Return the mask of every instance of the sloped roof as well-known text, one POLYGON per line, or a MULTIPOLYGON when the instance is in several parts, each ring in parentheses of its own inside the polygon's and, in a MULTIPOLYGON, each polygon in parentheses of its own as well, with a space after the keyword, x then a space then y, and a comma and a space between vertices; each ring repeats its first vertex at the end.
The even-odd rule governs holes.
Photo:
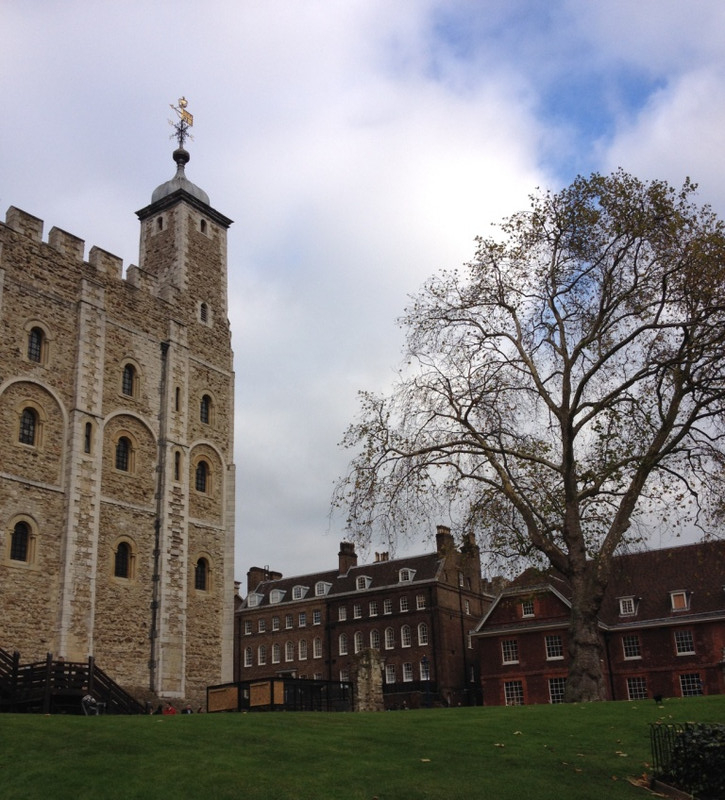
POLYGON ((434 553, 392 560, 382 561, 351 567, 346 574, 340 575, 337 570, 329 570, 298 576, 294 576, 261 582, 251 593, 259 595, 260 599, 256 607, 270 605, 269 598, 270 592, 275 589, 285 592, 283 603, 292 600, 292 591, 294 586, 304 586, 310 588, 305 599, 309 600, 314 594, 314 588, 317 583, 323 582, 331 585, 327 596, 378 591, 387 587, 400 587, 399 575, 400 569, 408 569, 414 572, 413 580, 404 585, 413 585, 437 580, 445 559, 434 553), (365 590, 357 591, 356 586, 356 579, 362 576, 370 577, 370 586, 365 590))

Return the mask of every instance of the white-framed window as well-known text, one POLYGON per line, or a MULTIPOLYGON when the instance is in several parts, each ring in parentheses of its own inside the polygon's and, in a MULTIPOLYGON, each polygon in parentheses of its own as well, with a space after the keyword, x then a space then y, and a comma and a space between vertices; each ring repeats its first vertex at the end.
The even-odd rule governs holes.
POLYGON ((247 635, 251 635, 252 633, 252 622, 250 621, 245 621, 244 624, 244 634, 247 635))
POLYGON ((369 602, 369 616, 374 617, 378 615, 378 604, 376 600, 374 600, 369 602))
POLYGON ((470 615, 471 613, 471 609, 470 602, 467 598, 464 602, 464 610, 466 615, 470 615))
POLYGON ((341 683, 345 683, 349 682, 349 670, 347 667, 343 667, 339 673, 339 680, 341 683))
POLYGON ((260 645, 258 648, 258 665, 266 665, 267 661, 267 649, 265 645, 260 645))
POLYGON ((280 620, 279 616, 273 616, 272 619, 272 630, 275 631, 279 631, 280 629, 280 620))
POLYGON ((504 688, 505 706, 514 706, 523 705, 524 698, 523 687, 523 682, 520 680, 516 680, 512 681, 506 681, 504 684, 504 688))
POLYGON ((403 568, 399 570, 399 582, 410 582, 414 579, 415 571, 411 569, 407 568, 403 568))
POLYGON ((244 653, 244 667, 253 667, 253 651, 251 647, 246 647, 244 653))
POLYGON ((299 660, 307 660, 307 642, 304 638, 298 642, 298 648, 299 660))
POLYGON ((386 614, 392 614, 392 599, 385 599, 383 602, 383 613, 386 614))
POLYGON ((403 612, 407 612, 409 609, 408 599, 407 596, 401 596, 399 602, 400 611, 403 612))
POLYGON ((553 634, 551 635, 546 635, 545 640, 546 656, 547 660, 558 660, 563 659, 564 655, 563 650, 562 637, 558 634, 553 634))
POLYGON ((295 649, 293 641, 287 641, 285 644, 285 661, 290 662, 294 661, 295 649))
POLYGON ((685 591, 670 591, 671 610, 676 612, 689 610, 690 604, 690 595, 685 591))
POLYGON ((566 681, 566 677, 556 677, 548 679, 550 703, 555 704, 563 703, 565 691, 566 681))
POLYGON ((322 640, 319 636, 313 639, 313 658, 322 658, 322 640))
POLYGON ((428 626, 426 622, 422 622, 418 624, 418 645, 429 645, 429 637, 428 626))
POLYGON ((420 662, 419 667, 420 681, 426 681, 430 680, 430 661, 426 658, 420 662))
POLYGON ((691 630, 676 630, 674 634, 675 646, 677 655, 691 655, 695 653, 694 639, 691 630))
POLYGON ((641 651, 639 635, 635 634, 624 634, 622 638, 623 654, 624 658, 628 660, 641 658, 641 651))
POLYGON ((298 617, 298 627, 306 627, 307 621, 307 617, 306 612, 302 611, 304 612, 299 612, 298 617))
POLYGON ((412 663, 403 663, 403 682, 413 682, 413 667, 412 663))
POLYGON ((348 655, 348 638, 346 633, 341 633, 338 638, 338 655, 348 655))
POLYGON ((322 581, 318 581, 315 585, 315 596, 325 596, 329 591, 332 585, 331 583, 322 581))
POLYGON ((321 623, 321 612, 319 609, 315 609, 312 613, 312 624, 315 625, 320 625, 321 623))
POLYGON ((347 618, 347 610, 345 606, 341 606, 339 607, 338 608, 338 621, 345 621, 347 618))
POLYGON ((363 648, 363 636, 362 632, 358 631, 354 635, 354 653, 356 654, 360 652, 363 648))
POLYGON ((680 685, 682 696, 698 696, 703 694, 703 685, 699 673, 688 673, 679 675, 680 685))
POLYGON ((285 615, 285 629, 292 629, 293 627, 293 616, 291 613, 285 615))
POLYGON ((269 598, 270 604, 276 604, 281 602, 285 594, 285 591, 280 589, 273 589, 270 593, 269 598))
POLYGON ((370 647, 379 650, 380 648, 380 635, 378 630, 370 630, 370 647))
POLYGON ((250 593, 247 598, 247 607, 251 608, 259 605, 262 598, 262 595, 255 593, 250 593))
POLYGON ((292 590, 292 600, 298 600, 303 599, 306 595, 309 587, 304 586, 300 585, 295 585, 292 590))
POLYGON ((518 654, 518 641, 515 639, 510 639, 501 641, 502 653, 502 664, 511 664, 518 663, 519 659, 518 654))
POLYGON ((625 597, 619 598, 619 612, 620 616, 630 616, 636 614, 636 602, 634 597, 630 596, 631 597, 625 597))
POLYGON ((521 605, 522 617, 533 617, 535 614, 535 610, 534 601, 531 599, 527 599, 522 601, 521 605))
POLYGON ((642 676, 636 676, 626 678, 627 685, 628 699, 631 700, 647 699, 647 691, 646 678, 642 676))
POLYGON ((411 629, 409 625, 403 625, 401 628, 401 647, 411 647, 412 641, 411 629))
POLYGON ((353 607, 353 618, 356 619, 360 619, 362 616, 362 606, 360 603, 356 603, 353 607))
POLYGON ((416 594, 416 610, 424 610, 426 607, 426 600, 424 594, 416 594))
POLYGON ((385 684, 394 684, 396 681, 395 669, 395 665, 391 664, 387 664, 385 667, 385 684))
POLYGON ((258 633, 262 633, 266 632, 266 621, 263 617, 258 620, 258 633))
POLYGON ((272 646, 272 663, 276 664, 280 663, 281 659, 281 647, 279 643, 274 643, 272 646))
POLYGON ((393 649, 395 646, 395 640, 394 631, 392 627, 385 628, 384 638, 385 636, 385 650, 393 649))
POLYGON ((368 576, 358 576, 356 579, 356 589, 357 591, 368 589, 372 582, 372 578, 368 576))

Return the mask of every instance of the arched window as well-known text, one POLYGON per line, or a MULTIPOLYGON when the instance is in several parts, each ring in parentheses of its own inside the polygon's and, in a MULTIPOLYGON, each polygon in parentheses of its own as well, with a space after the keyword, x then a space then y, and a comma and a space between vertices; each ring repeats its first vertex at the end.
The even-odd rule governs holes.
POLYGON ((429 642, 428 627, 426 623, 422 622, 418 625, 418 645, 427 645, 429 642))
POLYGON ((204 558, 199 558, 195 566, 195 589, 202 591, 206 591, 208 587, 208 573, 209 569, 207 560, 204 558))
POLYGON ((124 542, 120 542, 116 550, 114 564, 114 574, 116 577, 127 578, 129 577, 130 556, 130 547, 128 543, 124 542))
POLYGON ((294 660, 294 655, 295 651, 294 647, 294 643, 290 641, 285 643, 285 661, 290 662, 294 660))
POLYGON ((123 369, 122 380, 122 393, 127 396, 131 397, 134 396, 135 392, 136 370, 132 364, 126 364, 123 369))
POLYGON ((115 466, 117 470, 126 472, 130 471, 131 453, 131 442, 127 437, 121 436, 118 440, 116 445, 115 460, 115 466))
POLYGON ((209 468, 207 462, 201 459, 196 466, 195 477, 195 487, 198 492, 206 493, 208 489, 209 468))
POLYGON ((29 360, 38 363, 43 363, 43 353, 45 338, 44 332, 41 328, 36 326, 31 329, 28 335, 28 339, 27 356, 29 360))
POLYGON ((385 629, 385 649, 393 649, 395 646, 395 639, 394 632, 393 628, 390 627, 385 629))
POLYGON ((253 652, 251 647, 246 647, 244 653, 244 666, 249 667, 253 666, 253 652))
POLYGON ((258 665, 265 665, 267 660, 267 649, 265 645, 260 645, 258 649, 258 665))
POLYGON ((21 521, 15 524, 11 538, 10 559, 17 561, 25 562, 29 561, 30 549, 30 529, 27 523, 21 521))
POLYGON ((299 641, 298 651, 299 653, 299 660, 307 660, 307 640, 303 639, 299 641))
POLYGON ((274 643, 272 646, 272 663, 280 663, 281 657, 281 648, 279 643, 274 643))
POLYGON ((200 421, 205 424, 209 424, 211 417, 211 397, 207 394, 202 396, 200 403, 200 421))
POLYGON ((24 444, 31 445, 35 445, 38 426, 38 413, 33 408, 27 407, 23 409, 20 420, 19 441, 24 444))
POLYGON ((359 653, 363 648, 363 633, 359 631, 354 634, 354 653, 359 653))
POLYGON ((347 655, 348 651, 348 641, 346 632, 339 635, 338 646, 338 651, 339 655, 347 655))
POLYGON ((412 643, 411 629, 409 625, 403 625, 401 628, 401 647, 411 647, 412 643))
POLYGON ((370 633, 370 647, 379 650, 380 648, 380 635, 378 630, 372 630, 370 633))
POLYGON ((322 658, 322 638, 316 637, 313 641, 313 658, 322 658))

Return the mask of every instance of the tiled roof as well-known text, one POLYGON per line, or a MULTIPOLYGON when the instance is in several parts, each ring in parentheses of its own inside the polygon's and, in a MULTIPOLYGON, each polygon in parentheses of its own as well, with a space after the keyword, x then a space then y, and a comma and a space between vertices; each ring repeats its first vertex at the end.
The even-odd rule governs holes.
POLYGON ((614 560, 610 582, 601 608, 600 619, 606 624, 616 624, 623 621, 619 613, 619 598, 632 597, 637 600, 636 621, 670 618, 688 615, 704 615, 725 610, 725 541, 711 541, 658 550, 652 550, 618 556, 614 560), (689 595, 690 607, 686 612, 673 612, 670 594, 674 591, 684 591, 689 595))
POLYGON ((386 587, 399 587, 403 585, 415 585, 421 582, 430 582, 437 579, 444 560, 434 553, 411 557, 382 561, 351 567, 345 575, 339 575, 337 570, 330 570, 298 576, 294 576, 261 582, 252 592, 262 596, 257 606, 269 605, 269 594, 274 589, 285 591, 282 603, 292 601, 292 591, 294 586, 304 586, 310 588, 305 597, 306 601, 314 597, 315 585, 320 582, 332 584, 327 596, 355 593, 362 594, 374 590, 378 591, 386 587), (414 572, 413 578, 410 584, 401 584, 399 580, 400 569, 408 569, 414 572), (362 575, 371 579, 367 590, 356 590, 356 579, 362 575))

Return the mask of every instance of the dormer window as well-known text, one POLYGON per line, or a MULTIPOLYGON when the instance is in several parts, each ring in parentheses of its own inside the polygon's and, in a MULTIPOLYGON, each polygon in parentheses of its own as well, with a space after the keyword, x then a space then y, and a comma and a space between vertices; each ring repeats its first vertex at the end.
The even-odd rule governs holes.
POLYGON ((315 585, 315 596, 325 596, 329 591, 332 585, 330 583, 322 581, 318 581, 315 585))
POLYGON ((247 607, 251 608, 256 607, 261 603, 262 595, 257 593, 250 593, 247 598, 247 607))
POLYGON ((634 597, 623 597, 619 599, 619 612, 620 616, 630 616, 636 614, 636 601, 634 597))
POLYGON ((307 592, 309 587, 299 585, 295 585, 292 590, 292 600, 299 600, 304 598, 307 592))
POLYGON ((285 594, 285 591, 280 589, 273 589, 270 593, 269 600, 271 604, 276 604, 281 602, 285 594))
POLYGON ((533 617, 535 614, 534 600, 529 599, 522 601, 521 605, 522 613, 522 617, 533 617))
POLYGON ((371 585, 372 581, 371 577, 365 576, 358 576, 356 579, 356 590, 363 590, 367 589, 371 585))
POLYGON ((690 606, 690 594, 685 591, 670 591, 671 610, 676 612, 689 610, 690 606))
POLYGON ((414 579, 415 571, 407 568, 402 568, 404 569, 399 570, 399 582, 410 582, 414 579))

